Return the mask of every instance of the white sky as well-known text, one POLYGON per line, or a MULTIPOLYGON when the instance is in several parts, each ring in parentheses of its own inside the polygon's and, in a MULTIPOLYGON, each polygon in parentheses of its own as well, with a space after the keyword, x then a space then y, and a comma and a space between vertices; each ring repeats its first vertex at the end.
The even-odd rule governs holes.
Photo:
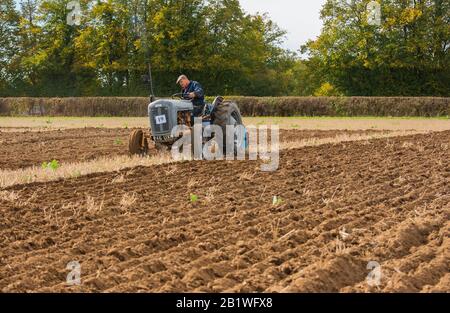
POLYGON ((320 33, 322 25, 320 18, 320 11, 326 0, 240 0, 242 8, 249 13, 268 13, 271 19, 275 22, 283 29, 287 31, 286 40, 283 47, 296 51, 300 48, 300 46, 310 39, 315 39, 320 33))

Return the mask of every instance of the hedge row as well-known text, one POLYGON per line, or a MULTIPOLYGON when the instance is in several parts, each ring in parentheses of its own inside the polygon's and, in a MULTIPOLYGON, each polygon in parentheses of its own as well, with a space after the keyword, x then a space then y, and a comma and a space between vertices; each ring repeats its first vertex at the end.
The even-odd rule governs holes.
POLYGON ((114 97, 100 98, 102 97, 86 97, 84 98, 0 98, 0 115, 8 115, 12 116, 29 115, 66 116, 146 116, 149 99, 144 97, 130 97, 126 98, 114 97))
MULTIPOLYGON (((450 116, 450 98, 416 97, 229 97, 226 99, 236 101, 240 107, 241 113, 245 116, 418 116, 427 117, 450 116)), ((0 115, 7 116, 34 115, 61 116, 146 116, 149 99, 145 97, 131 97, 125 98, 115 97, 101 98, 87 97, 85 98, 0 98, 0 115)))

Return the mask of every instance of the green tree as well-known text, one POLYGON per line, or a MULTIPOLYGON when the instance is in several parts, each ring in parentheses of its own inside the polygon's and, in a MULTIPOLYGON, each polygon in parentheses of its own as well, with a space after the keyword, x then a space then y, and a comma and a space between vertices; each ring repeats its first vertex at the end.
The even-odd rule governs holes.
POLYGON ((111 0, 106 0, 108 1, 95 3, 83 21, 83 29, 81 29, 79 35, 75 40, 75 44, 77 51, 77 65, 81 68, 88 69, 96 73, 98 86, 105 87, 111 94, 115 90, 119 90, 127 84, 128 44, 126 22, 124 17, 127 11, 123 3, 111 0))
POLYGON ((262 95, 272 95, 285 94, 289 92, 292 75, 292 67, 294 63, 295 57, 292 53, 280 48, 285 32, 269 19, 267 15, 246 15, 242 10, 238 1, 234 0, 226 1, 210 1, 207 11, 207 26, 209 37, 206 53, 207 61, 206 72, 209 78, 215 85, 210 86, 212 90, 235 94, 262 95))
POLYGON ((73 96, 79 93, 76 85, 77 79, 74 69, 75 47, 75 39, 78 35, 78 29, 76 25, 69 25, 66 18, 71 11, 66 7, 70 0, 43 0, 39 8, 39 16, 38 21, 41 26, 41 30, 40 39, 36 47, 39 52, 30 59, 37 68, 39 73, 40 83, 45 88, 40 88, 40 95, 47 95, 56 94, 62 96, 73 96))
POLYGON ((370 25, 368 21, 367 0, 361 1, 328 0, 322 9, 321 16, 324 23, 323 31, 317 40, 308 42, 304 50, 309 53, 310 60, 318 66, 317 70, 321 75, 321 83, 328 82, 345 94, 350 95, 450 95, 449 40, 449 2, 438 0, 419 0, 415 1, 397 0, 387 0, 380 2, 382 14, 381 25, 370 25))
POLYGON ((204 70, 205 56, 207 44, 207 31, 205 25, 205 2, 201 0, 185 0, 181 1, 171 0, 154 0, 149 3, 151 10, 151 14, 149 17, 149 26, 152 61, 157 75, 159 90, 165 93, 175 89, 174 78, 181 73, 185 73, 189 75, 194 76, 204 70))
POLYGON ((37 95, 39 88, 39 80, 40 82, 39 71, 37 61, 41 55, 39 48, 39 43, 41 39, 42 30, 38 20, 40 15, 38 13, 40 2, 39 0, 22 0, 19 2, 20 6, 20 14, 19 35, 17 61, 13 70, 16 75, 17 79, 14 83, 14 87, 19 95, 37 95))
POLYGON ((19 15, 15 8, 15 4, 13 0, 4 0, 0 5, 0 94, 5 93, 11 88, 11 84, 13 79, 11 70, 14 62, 14 57, 17 53, 19 22, 19 15))
POLYGON ((292 93, 295 72, 293 68, 297 61, 295 54, 279 47, 285 33, 265 15, 245 15, 238 0, 79 0, 83 11, 80 25, 69 25, 66 19, 71 10, 66 7, 70 0, 22 0, 17 29, 17 51, 9 67, 17 79, 11 79, 11 86, 19 95, 64 96, 87 95, 145 95, 149 93, 147 86, 141 81, 141 76, 149 71, 147 65, 151 64, 157 95, 167 95, 177 90, 174 80, 179 74, 184 73, 201 82, 209 94, 282 95, 292 93))

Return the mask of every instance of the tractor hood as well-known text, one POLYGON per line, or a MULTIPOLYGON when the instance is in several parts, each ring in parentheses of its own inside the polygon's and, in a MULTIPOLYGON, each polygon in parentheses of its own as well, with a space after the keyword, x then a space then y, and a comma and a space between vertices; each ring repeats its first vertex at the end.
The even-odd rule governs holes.
POLYGON ((183 100, 163 99, 159 99, 159 100, 152 102, 149 106, 149 110, 153 108, 156 108, 164 106, 172 106, 176 107, 178 111, 182 111, 193 110, 193 105, 191 101, 187 100, 183 100))
POLYGON ((193 111, 193 105, 191 101, 185 100, 161 99, 151 103, 148 107, 148 113, 152 135, 155 137, 170 136, 172 130, 177 124, 177 118, 178 112, 183 111, 193 111))

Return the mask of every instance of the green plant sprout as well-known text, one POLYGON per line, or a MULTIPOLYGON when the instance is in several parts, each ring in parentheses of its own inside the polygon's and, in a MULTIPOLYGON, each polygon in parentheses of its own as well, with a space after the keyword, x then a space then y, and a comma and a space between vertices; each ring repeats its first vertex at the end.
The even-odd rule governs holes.
POLYGON ((194 203, 198 201, 198 196, 194 194, 190 194, 190 199, 191 203, 194 203))
POLYGON ((57 160, 53 160, 50 162, 43 162, 41 166, 44 169, 50 169, 54 171, 56 171, 60 166, 59 162, 57 160))
POLYGON ((282 197, 274 196, 273 199, 272 204, 273 206, 277 206, 281 204, 284 201, 280 198, 282 197))

